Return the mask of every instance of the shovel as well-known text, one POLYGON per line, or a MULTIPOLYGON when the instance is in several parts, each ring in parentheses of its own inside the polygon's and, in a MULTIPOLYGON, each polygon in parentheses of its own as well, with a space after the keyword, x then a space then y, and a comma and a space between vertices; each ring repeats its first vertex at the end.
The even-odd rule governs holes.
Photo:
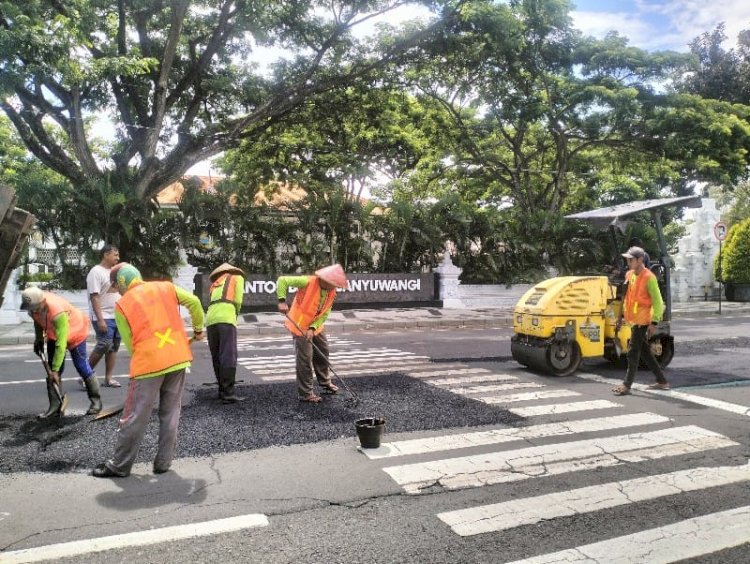
POLYGON ((62 395, 58 382, 54 377, 50 367, 47 361, 41 353, 35 352, 40 359, 44 368, 47 378, 52 384, 53 389, 61 405, 59 412, 59 416, 63 415, 68 403, 68 399, 67 395, 62 395))
MULTIPOLYGON (((330 361, 314 343, 311 343, 313 348, 321 357, 325 359, 331 372, 339 381, 350 395, 353 401, 353 406, 355 407, 360 404, 360 399, 356 393, 351 389, 341 376, 338 375, 331 365, 330 361)), ((284 315, 295 327, 302 335, 306 334, 300 327, 286 312, 284 315)))
POLYGON ((108 418, 115 415, 120 413, 124 408, 124 403, 119 405, 114 406, 107 409, 103 409, 95 416, 90 421, 95 421, 103 419, 108 418))

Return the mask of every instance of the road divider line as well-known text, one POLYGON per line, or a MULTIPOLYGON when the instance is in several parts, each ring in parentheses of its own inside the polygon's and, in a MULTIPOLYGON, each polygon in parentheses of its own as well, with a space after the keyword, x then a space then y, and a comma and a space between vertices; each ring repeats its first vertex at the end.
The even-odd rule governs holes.
POLYGON ((652 564, 665 564, 697 557, 736 547, 750 542, 750 505, 734 509, 710 514, 685 520, 665 526, 553 553, 516 561, 509 564, 549 564, 565 562, 605 562, 612 563, 645 562, 652 564))
POLYGON ((538 476, 548 476, 586 470, 616 466, 626 462, 633 462, 677 456, 726 447, 739 445, 719 434, 696 426, 685 426, 663 430, 531 447, 521 449, 389 467, 382 469, 409 494, 417 494, 430 487, 437 486, 452 490, 525 480, 538 476))
POLYGON ((554 404, 523 407, 516 407, 508 408, 508 411, 517 415, 524 417, 559 414, 566 413, 622 407, 622 405, 608 400, 593 400, 589 401, 574 402, 554 404))
MULTIPOLYGON (((750 407, 714 399, 672 390, 650 390, 647 385, 641 384, 633 384, 632 389, 655 395, 673 398, 682 401, 713 408, 741 415, 750 416, 750 407)), ((584 379, 609 384, 620 382, 610 379, 604 378, 596 374, 586 373, 579 373, 577 376, 584 379)))
POLYGON ((536 425, 526 427, 497 429, 458 434, 383 443, 379 448, 361 450, 369 459, 378 459, 446 451, 457 449, 498 444, 515 441, 567 435, 665 423, 671 422, 670 418, 651 413, 639 413, 614 416, 536 425))
POLYGON ((750 463, 740 466, 712 467, 696 468, 669 473, 586 487, 534 497, 440 513, 436 516, 449 526, 459 536, 468 536, 511 529, 519 526, 538 523, 547 520, 594 512, 604 509, 695 491, 708 489, 750 480, 750 463))
MULTIPOLYGON (((8 381, 0 382, 0 386, 10 385, 43 383, 46 382, 46 378, 41 378, 39 379, 20 380, 8 381)), ((62 378, 62 382, 72 382, 80 380, 79 375, 74 377, 68 377, 62 378)), ((112 378, 119 379, 129 379, 129 375, 116 375, 112 378)), ((38 359, 35 363, 39 363, 38 359)))
POLYGON ((131 548, 135 546, 144 546, 198 537, 238 531, 250 528, 268 526, 268 518, 262 514, 250 514, 240 516, 203 522, 128 533, 56 544, 8 552, 0 552, 0 560, 5 564, 27 563, 71 557, 122 548, 131 548))

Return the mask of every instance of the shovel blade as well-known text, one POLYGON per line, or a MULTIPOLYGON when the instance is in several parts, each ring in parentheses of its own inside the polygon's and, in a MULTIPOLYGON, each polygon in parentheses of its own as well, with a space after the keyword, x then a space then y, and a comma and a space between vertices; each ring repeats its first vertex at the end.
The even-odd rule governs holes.
POLYGON ((92 418, 92 421, 95 421, 103 419, 108 418, 117 414, 121 413, 124 407, 124 403, 120 405, 114 406, 106 409, 102 409, 97 415, 92 418))

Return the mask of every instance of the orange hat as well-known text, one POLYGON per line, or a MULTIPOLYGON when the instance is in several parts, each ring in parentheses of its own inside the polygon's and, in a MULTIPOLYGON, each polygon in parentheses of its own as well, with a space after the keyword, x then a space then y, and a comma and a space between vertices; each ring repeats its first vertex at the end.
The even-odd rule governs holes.
POLYGON ((346 275, 340 264, 334 264, 315 271, 315 275, 333 286, 340 288, 347 288, 347 280, 346 275))

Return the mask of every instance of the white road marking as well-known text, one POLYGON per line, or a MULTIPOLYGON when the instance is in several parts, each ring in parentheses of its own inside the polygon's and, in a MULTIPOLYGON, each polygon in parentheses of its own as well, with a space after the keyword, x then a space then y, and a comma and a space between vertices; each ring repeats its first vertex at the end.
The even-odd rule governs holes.
MULTIPOLYGON (((370 359, 385 359, 389 358, 398 359, 404 358, 419 359, 428 359, 428 357, 415 355, 411 353, 401 351, 372 353, 367 351, 355 352, 357 353, 335 354, 331 354, 329 357, 331 361, 338 364, 358 361, 370 359)), ((238 362, 245 366, 256 366, 261 367, 287 365, 293 365, 295 361, 295 355, 276 355, 278 356, 266 357, 238 358, 238 362)))
POLYGON ((378 459, 409 455, 439 452, 449 450, 504 443, 519 440, 525 440, 615 429, 670 422, 670 418, 650 413, 641 413, 556 423, 544 424, 518 428, 507 428, 458 434, 383 443, 377 449, 361 449, 369 459, 378 459))
POLYGON ((72 557, 115 549, 150 545, 190 538, 231 532, 256 527, 264 527, 268 525, 268 518, 262 514, 249 514, 240 516, 203 522, 135 532, 44 546, 0 553, 2 564, 9 564, 35 562, 46 560, 56 560, 67 557, 72 557))
POLYGON ((714 513, 668 525, 570 549, 517 561, 509 564, 597 563, 604 562, 608 564, 630 564, 634 562, 647 562, 651 564, 666 564, 700 556, 739 546, 750 542, 750 505, 735 509, 714 513))
MULTIPOLYGON (((4 381, 0 382, 0 386, 8 385, 27 384, 34 384, 47 382, 45 377, 40 379, 19 380, 9 381, 4 381)), ((74 382, 80 380, 80 376, 75 376, 73 377, 66 377, 62 378, 62 382, 74 382)), ((113 378, 118 379, 129 379, 129 375, 113 375, 113 378)), ((99 376, 100 381, 103 376, 99 376)))
POLYGON ((581 396, 580 393, 573 391, 561 389, 562 390, 547 390, 543 391, 492 396, 487 396, 471 398, 489 404, 503 404, 524 401, 529 401, 553 398, 581 396))
POLYGON ((575 489, 551 494, 441 513, 436 515, 461 537, 504 530, 552 519, 597 511, 605 509, 682 493, 707 489, 750 480, 750 464, 738 466, 698 468, 575 489))
MULTIPOLYGON (((435 376, 442 376, 466 374, 489 374, 490 370, 482 368, 458 368, 460 369, 448 370, 439 370, 427 372, 422 372, 413 376, 420 378, 429 378, 435 376)), ((435 368, 434 364, 432 368, 435 368)))
POLYGON ((448 388, 449 391, 459 395, 471 395, 483 393, 500 392, 528 388, 545 388, 544 384, 529 382, 513 382, 513 383, 466 387, 448 388))
MULTIPOLYGON (((750 407, 714 399, 672 390, 655 390, 649 389, 647 385, 637 383, 632 385, 632 389, 641 391, 646 393, 674 398, 682 401, 713 408, 737 414, 750 416, 750 407)), ((579 373, 577 376, 587 380, 605 383, 609 385, 613 384, 613 380, 602 377, 596 374, 586 373, 579 373)))
MULTIPOLYGON (((491 382, 514 381, 518 379, 517 377, 503 374, 485 374, 487 375, 470 376, 454 378, 445 378, 428 380, 427 383, 437 386, 448 386, 464 384, 477 383, 491 382)), ((453 371, 449 371, 444 374, 451 374, 453 371)))
POLYGON ((592 400, 590 401, 574 402, 534 406, 508 408, 508 411, 517 415, 524 417, 559 414, 564 413, 622 407, 622 405, 617 403, 606 400, 592 400))
MULTIPOLYGON (((349 367, 355 368, 359 366, 366 366, 372 370, 361 371, 360 373, 367 373, 373 370, 388 371, 392 372, 408 370, 409 371, 416 370, 431 369, 435 367, 429 360, 419 359, 396 359, 397 367, 392 365, 379 367, 373 365, 372 359, 364 358, 357 361, 352 361, 344 363, 349 367)), ((252 368, 252 372, 257 375, 272 374, 276 374, 281 370, 289 370, 294 371, 294 364, 290 363, 286 366, 278 367, 267 369, 252 368)), ((377 363, 381 365, 384 361, 380 358, 377 363)), ((336 372, 345 373, 341 369, 336 372)), ((349 371, 350 375, 357 372, 349 371)), ((337 367, 343 363, 336 363, 337 367)))
POLYGON ((707 450, 739 445, 721 435, 695 426, 685 426, 671 429, 532 447, 504 452, 498 452, 383 468, 407 493, 415 494, 434 485, 453 490, 523 480, 537 476, 548 476, 583 470, 615 466, 623 463, 677 456, 707 450))

